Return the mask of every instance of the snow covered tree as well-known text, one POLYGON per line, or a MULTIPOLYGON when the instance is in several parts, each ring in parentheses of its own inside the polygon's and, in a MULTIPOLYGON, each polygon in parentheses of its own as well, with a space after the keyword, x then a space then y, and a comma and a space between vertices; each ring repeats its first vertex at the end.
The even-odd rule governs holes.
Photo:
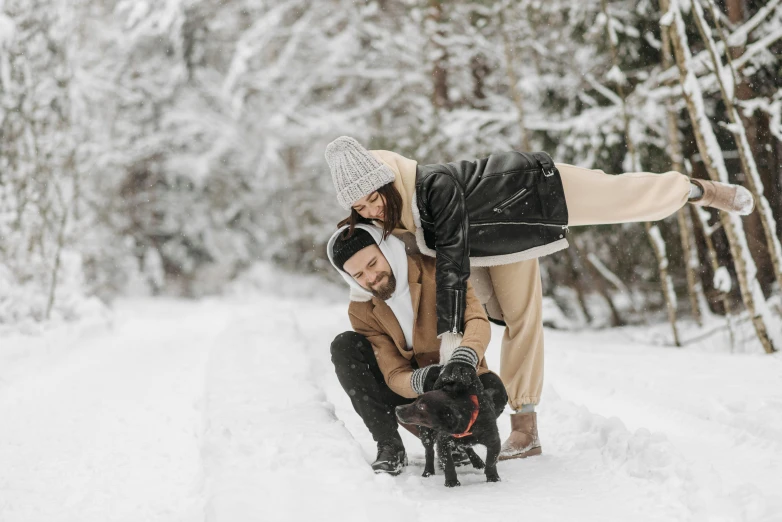
MULTIPOLYGON (((671 0, 669 10, 660 22, 664 30, 668 30, 671 38, 687 104, 699 150, 711 178, 716 181, 729 182, 723 154, 716 139, 710 121, 705 112, 702 90, 692 68, 692 55, 686 33, 679 0, 671 0)), ((779 333, 767 326, 774 323, 756 276, 757 270, 749 251, 740 217, 726 213, 721 213, 721 219, 730 244, 744 303, 747 308, 759 340, 767 352, 774 352, 780 344, 779 333)))
POLYGON ((80 131, 73 126, 75 117, 71 90, 74 72, 70 65, 71 47, 68 40, 75 25, 65 2, 23 1, 10 0, 0 4, 0 283, 4 291, 0 293, 0 323, 48 319, 54 316, 65 318, 77 317, 89 306, 85 297, 79 241, 82 221, 82 195, 79 177, 79 163, 82 150, 80 131))
MULTIPOLYGON (((509 149, 545 150, 558 160, 613 172, 641 168, 661 172, 693 161, 697 175, 705 176, 680 88, 681 74, 666 52, 670 33, 659 28, 660 8, 651 0, 498 0, 366 0, 175 0, 165 3, 133 0, 0 1, 0 198, 0 283, 11 290, 0 297, 6 317, 75 316, 83 293, 109 298, 126 291, 196 295, 217 291, 256 261, 272 261, 298 270, 330 273, 323 244, 344 212, 333 202, 331 181, 322 153, 328 141, 348 133, 372 148, 391 149, 424 163, 460 160, 509 149), (23 296, 35 296, 23 308, 16 305, 23 296)), ((743 181, 739 158, 752 173, 751 154, 767 200, 761 215, 768 226, 782 217, 779 51, 782 46, 782 1, 727 0, 724 14, 704 0, 706 48, 701 49, 694 22, 687 29, 694 48, 690 68, 701 90, 705 116, 727 124, 712 128, 733 181, 743 181), (734 158, 730 153, 738 123, 746 130, 742 153, 734 158), (735 76, 735 97, 725 80, 735 76), (715 55, 725 71, 715 75, 715 55)), ((646 310, 661 312, 667 308, 657 288, 661 261, 653 256, 653 245, 666 247, 668 288, 689 293, 693 318, 708 311, 695 273, 698 255, 708 261, 707 243, 712 243, 722 289, 727 288, 724 274, 741 274, 721 228, 707 225, 714 238, 690 240, 686 213, 680 213, 678 228, 670 219, 656 225, 667 243, 650 243, 639 225, 595 227, 570 232, 582 255, 543 258, 544 290, 600 324, 597 311, 585 308, 606 298, 614 323, 640 321, 646 310)), ((762 295, 772 291, 772 258, 778 233, 752 215, 744 221, 762 295)), ((712 292, 719 312, 739 293, 712 292)), ((712 288, 710 261, 699 268, 705 287, 712 288)))
MULTIPOLYGON (((693 18, 700 34, 705 43, 714 67, 715 75, 730 124, 729 128, 734 136, 746 182, 753 194, 758 206, 758 213, 763 229, 777 284, 782 283, 782 248, 777 232, 777 226, 768 201, 765 196, 763 183, 760 176, 754 155, 751 149, 744 123, 736 107, 736 95, 735 90, 737 79, 736 72, 729 53, 727 66, 723 63, 699 0, 692 2, 693 10, 693 18)), ((713 4, 710 0, 707 4, 714 20, 718 23, 719 17, 713 4)))
MULTIPOLYGON (((632 134, 630 116, 628 110, 626 86, 627 80, 624 72, 619 62, 619 42, 616 27, 622 25, 613 17, 613 13, 609 8, 607 0, 601 0, 602 13, 611 52, 612 64, 610 75, 615 84, 621 107, 622 118, 624 123, 624 136, 628 157, 624 164, 630 164, 632 172, 642 172, 641 164, 632 134)), ((659 227, 655 224, 646 222, 645 227, 656 258, 663 294, 668 312, 668 317, 672 332, 674 345, 681 346, 676 321, 677 301, 671 278, 668 271, 668 261, 666 249, 659 227)))

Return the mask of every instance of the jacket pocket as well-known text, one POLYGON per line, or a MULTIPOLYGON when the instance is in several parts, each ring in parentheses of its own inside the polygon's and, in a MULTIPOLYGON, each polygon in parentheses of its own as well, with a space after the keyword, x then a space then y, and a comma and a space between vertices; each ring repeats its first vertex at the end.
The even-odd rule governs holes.
POLYGON ((496 205, 492 210, 496 213, 501 213, 507 208, 513 204, 518 202, 526 198, 531 194, 531 190, 524 188, 514 194, 510 197, 496 205))

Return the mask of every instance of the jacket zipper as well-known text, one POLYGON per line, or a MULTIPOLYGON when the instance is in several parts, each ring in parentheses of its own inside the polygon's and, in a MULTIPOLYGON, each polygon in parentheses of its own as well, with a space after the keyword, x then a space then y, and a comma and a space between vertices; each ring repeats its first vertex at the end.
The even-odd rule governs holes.
POLYGON ((534 223, 514 221, 503 221, 499 222, 494 222, 470 223, 469 227, 487 226, 500 225, 517 224, 535 226, 544 226, 555 227, 560 228, 566 231, 570 230, 568 225, 562 225, 542 223, 534 223))
POLYGON ((454 320, 452 326, 452 334, 458 334, 458 326, 457 324, 459 319, 460 311, 460 301, 461 303, 460 295, 460 291, 456 290, 456 294, 455 311, 454 316, 454 320))
POLYGON ((532 172, 532 173, 542 171, 541 167, 536 166, 534 167, 530 167, 522 169, 516 169, 489 174, 482 177, 488 178, 506 175, 506 174, 527 173, 532 172))
POLYGON ((528 193, 528 189, 524 188, 518 192, 496 206, 493 210, 496 213, 501 213, 505 209, 523 197, 528 193))

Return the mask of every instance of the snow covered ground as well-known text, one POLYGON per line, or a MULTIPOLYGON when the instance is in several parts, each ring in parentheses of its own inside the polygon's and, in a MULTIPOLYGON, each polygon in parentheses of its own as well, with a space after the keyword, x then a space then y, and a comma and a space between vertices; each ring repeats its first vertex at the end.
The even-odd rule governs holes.
MULTIPOLYGON (((112 324, 61 327, 34 337, 5 334, 0 339, 0 522, 211 521, 304 521, 489 520, 598 521, 694 520, 771 522, 782 520, 782 356, 718 353, 710 337, 684 350, 654 346, 660 328, 583 332, 547 331, 547 384, 538 414, 544 455, 533 459, 500 463, 501 484, 486 484, 482 472, 460 469, 461 488, 445 489, 442 474, 422 479, 423 450, 416 438, 403 433, 412 463, 400 477, 374 476, 369 467, 376 448, 334 376, 327 350, 332 337, 348 328, 344 303, 311 299, 305 293, 286 298, 253 294, 194 302, 167 300, 130 300, 119 303, 112 324)), ((497 369, 499 329, 489 350, 489 365, 497 369)), ((508 410, 499 421, 503 439, 509 430, 508 410)))

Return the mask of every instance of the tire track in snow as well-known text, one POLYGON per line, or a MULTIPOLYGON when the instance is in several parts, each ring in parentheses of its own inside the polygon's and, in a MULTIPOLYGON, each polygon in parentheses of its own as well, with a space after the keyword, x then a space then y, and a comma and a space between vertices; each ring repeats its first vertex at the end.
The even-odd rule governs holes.
POLYGON ((203 365, 210 340, 227 313, 226 304, 196 303, 162 299, 155 301, 123 301, 117 304, 115 327, 101 332, 90 331, 58 341, 51 350, 33 341, 23 375, 0 392, 0 513, 2 522, 103 522, 108 521, 195 522, 201 519, 202 507, 199 486, 199 464, 198 426, 200 418, 195 402, 202 392, 203 365), (50 358, 48 353, 59 348, 62 352, 50 358))
MULTIPOLYGON (((729 497, 747 520, 774 520, 782 505, 778 490, 782 483, 782 444, 780 437, 782 414, 778 384, 781 372, 778 358, 740 354, 731 355, 674 350, 650 346, 628 346, 622 338, 588 334, 582 336, 577 347, 561 344, 549 355, 549 365, 557 374, 556 382, 564 395, 608 415, 619 415, 631 426, 648 426, 665 433, 691 463, 691 467, 716 474, 711 481, 729 497), (646 365, 638 365, 638 360, 646 360, 646 365)), ((555 332, 549 338, 568 337, 565 333, 555 332)))
MULTIPOLYGON (((444 489, 442 473, 426 479, 420 477, 423 467, 423 450, 419 441, 400 429, 412 463, 401 476, 394 479, 407 497, 417 503, 420 518, 428 521, 494 517, 500 520, 515 518, 522 514, 537 520, 667 520, 694 520, 735 521, 752 519, 758 509, 752 494, 744 504, 721 498, 718 477, 706 470, 694 469, 664 435, 643 429, 630 431, 617 419, 607 419, 560 397, 549 385, 539 412, 544 455, 533 459, 501 462, 499 468, 503 483, 486 484, 482 473, 471 470, 458 470, 462 487, 452 490, 444 489)), ((367 467, 374 455, 374 443, 336 380, 328 354, 331 338, 349 328, 344 305, 321 306, 298 303, 297 315, 307 318, 298 322, 307 342, 319 384, 336 408, 336 412, 363 447, 367 467)), ((495 329, 489 352, 489 365, 496 370, 499 357, 500 329, 495 329)), ((498 423, 503 439, 509 431, 508 409, 498 423)), ((565 342, 574 343, 577 338, 573 336, 565 342)))
MULTIPOLYGON (((710 469, 692 465, 665 435, 644 429, 628 430, 619 419, 603 417, 557 395, 554 387, 569 376, 549 373, 549 383, 539 413, 544 455, 533 459, 500 463, 501 484, 486 484, 482 472, 460 469, 461 488, 445 489, 442 474, 422 479, 423 449, 417 439, 402 431, 411 464, 400 477, 374 476, 369 466, 376 446, 336 380, 328 353, 332 337, 349 328, 343 305, 268 298, 255 301, 252 312, 236 319, 215 344, 208 364, 202 453, 206 479, 207 521, 328 519, 351 520, 425 520, 430 522, 475 518, 517 519, 522 515, 536 520, 623 521, 738 521, 761 520, 763 503, 751 489, 724 496, 719 477, 710 469)), ((576 344, 576 335, 548 343, 555 354, 559 344, 576 344)), ((490 366, 500 351, 497 331, 490 352, 490 366)), ((500 420, 501 436, 508 435, 508 411, 500 420)), ((639 353, 638 364, 644 365, 645 354, 639 353)), ((597 355, 590 364, 603 364, 597 355)))
POLYGON ((204 408, 205 419, 201 451, 204 468, 207 522, 235 522, 241 520, 286 521, 315 520, 330 516, 346 521, 378 521, 417 520, 416 512, 397 489, 391 477, 374 475, 364 459, 361 448, 334 413, 334 409, 313 377, 310 356, 292 317, 301 312, 292 306, 271 299, 257 302, 256 311, 235 320, 218 339, 211 352, 207 369, 204 408))

